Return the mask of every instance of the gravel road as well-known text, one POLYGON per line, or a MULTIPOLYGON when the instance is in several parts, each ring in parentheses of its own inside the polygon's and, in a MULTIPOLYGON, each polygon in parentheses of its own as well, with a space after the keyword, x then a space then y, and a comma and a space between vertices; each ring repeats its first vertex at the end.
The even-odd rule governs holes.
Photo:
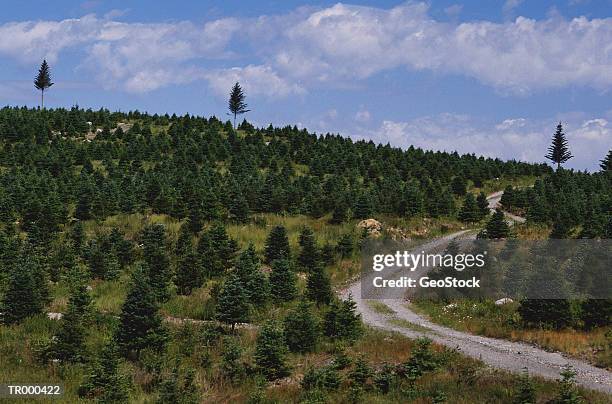
MULTIPOLYGON (((364 322, 371 326, 399 333, 411 338, 427 337, 438 343, 459 351, 466 355, 480 360, 493 367, 513 372, 520 372, 526 367, 530 374, 558 380, 560 372, 565 365, 570 364, 576 372, 576 382, 587 388, 612 394, 612 373, 584 362, 566 357, 556 352, 548 352, 527 344, 479 336, 459 331, 433 323, 426 318, 412 311, 408 303, 402 299, 394 299, 378 300, 393 310, 395 314, 383 314, 376 310, 368 303, 372 300, 361 298, 361 281, 357 281, 343 291, 342 297, 347 298, 350 293, 353 297, 364 322)), ((461 231, 422 245, 419 250, 431 251, 440 249, 453 238, 469 235, 467 231, 461 231)), ((489 196, 489 206, 493 209, 501 199, 502 191, 489 196)), ((525 219, 507 214, 508 219, 523 222, 525 219)))

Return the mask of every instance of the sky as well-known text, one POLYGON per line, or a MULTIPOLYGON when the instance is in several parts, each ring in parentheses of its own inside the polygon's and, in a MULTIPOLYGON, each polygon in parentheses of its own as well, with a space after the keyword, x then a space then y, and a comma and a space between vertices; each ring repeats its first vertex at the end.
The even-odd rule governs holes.
POLYGON ((566 166, 593 172, 612 145, 612 0, 504 0, 354 1, 347 3, 320 1, 140 1, 96 0, 47 2, 20 0, 4 0, 0 23, 0 105, 38 105, 40 97, 31 83, 43 58, 49 62, 55 84, 45 95, 46 107, 79 107, 215 116, 226 120, 227 97, 233 82, 241 82, 251 111, 245 117, 257 126, 294 124, 318 133, 335 133, 405 148, 411 146, 535 162, 541 162, 558 121, 563 123, 574 157, 566 166))

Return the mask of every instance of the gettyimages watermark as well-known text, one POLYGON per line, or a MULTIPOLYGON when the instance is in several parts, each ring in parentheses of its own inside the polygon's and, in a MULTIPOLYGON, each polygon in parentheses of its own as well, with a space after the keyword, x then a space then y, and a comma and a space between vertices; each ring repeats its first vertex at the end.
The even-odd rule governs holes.
POLYGON ((612 299, 612 240, 483 240, 466 237, 461 239, 450 240, 445 238, 415 241, 367 240, 362 248, 361 267, 361 297, 367 299, 444 298, 480 298, 581 299, 612 299))

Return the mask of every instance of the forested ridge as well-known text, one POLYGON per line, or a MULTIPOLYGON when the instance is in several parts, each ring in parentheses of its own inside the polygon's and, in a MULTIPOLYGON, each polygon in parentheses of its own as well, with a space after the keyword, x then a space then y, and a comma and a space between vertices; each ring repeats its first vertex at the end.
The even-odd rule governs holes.
MULTIPOLYGON (((497 238, 512 236, 500 210, 490 220, 485 190, 529 179, 535 187, 507 187, 502 202, 505 209, 527 214, 528 219, 567 237, 610 237, 610 168, 595 174, 551 169, 548 165, 394 147, 330 134, 318 135, 293 126, 256 128, 245 120, 237 127, 213 117, 155 115, 80 109, 35 109, 8 107, 0 109, 0 355, 0 381, 10 378, 52 380, 65 386, 72 400, 184 402, 214 401, 285 402, 395 402, 433 397, 441 403, 449 397, 473 400, 475 378, 484 380, 479 400, 496 393, 508 401, 523 394, 536 398, 534 383, 542 388, 541 397, 552 398, 557 392, 554 383, 532 380, 526 375, 519 380, 482 369, 480 364, 425 340, 413 341, 364 327, 352 299, 338 300, 334 288, 359 274, 359 247, 369 232, 354 225, 361 219, 375 218, 401 223, 418 218, 442 233, 458 226, 486 227, 484 234, 497 238), (48 317, 47 312, 61 313, 59 322, 48 317)), ((578 394, 569 369, 558 394, 578 394)), ((603 396, 581 391, 595 401, 603 396)))

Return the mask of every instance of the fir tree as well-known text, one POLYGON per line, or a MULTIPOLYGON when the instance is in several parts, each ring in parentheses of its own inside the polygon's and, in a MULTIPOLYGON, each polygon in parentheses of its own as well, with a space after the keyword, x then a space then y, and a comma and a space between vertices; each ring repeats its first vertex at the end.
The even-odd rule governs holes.
POLYGON ((44 91, 52 86, 54 84, 51 80, 49 64, 44 59, 40 67, 37 75, 34 81, 35 88, 41 91, 41 108, 44 108, 44 91))
POLYGON ((370 195, 364 192, 358 198, 355 203, 353 213, 353 217, 357 219, 366 219, 371 217, 374 209, 373 210, 372 201, 370 195))
POLYGON ((486 196, 484 192, 480 192, 477 198, 477 204, 479 211, 479 218, 482 219, 488 216, 490 211, 489 208, 489 204, 486 196))
POLYGON ((481 214, 481 212, 474 197, 472 193, 467 193, 465 196, 463 205, 458 215, 459 219, 463 222, 469 223, 473 223, 479 221, 481 214))
POLYGON ((24 254, 14 266, 10 270, 7 288, 3 296, 1 305, 2 321, 6 324, 10 324, 17 323, 28 317, 42 312, 45 305, 46 287, 46 280, 38 278, 43 276, 36 263, 32 257, 29 257, 24 254))
POLYGON ((553 227, 551 232, 549 236, 550 239, 567 239, 569 235, 571 229, 567 215, 562 213, 558 213, 553 223, 553 227))
POLYGON ((226 279, 217 300, 216 311, 216 320, 231 325, 232 331, 237 323, 247 322, 249 319, 249 309, 246 291, 238 276, 232 273, 226 279))
POLYGON ((299 237, 299 243, 301 250, 298 256, 298 262, 303 269, 308 272, 317 265, 320 260, 319 251, 318 251, 316 239, 312 229, 304 227, 299 237))
POLYGON ((508 238, 510 233, 510 229, 505 219, 504 214, 501 210, 497 209, 491 218, 487 223, 485 229, 486 233, 486 237, 490 239, 499 239, 508 238))
POLYGON ((184 253, 179 259, 176 273, 175 282, 179 294, 184 295, 190 295, 194 289, 201 287, 204 281, 199 255, 192 250, 184 253))
POLYGON ((248 300, 252 305, 260 305, 266 302, 270 293, 268 280, 264 274, 260 269, 259 264, 259 260, 256 254, 253 244, 249 244, 247 248, 239 257, 235 268, 235 272, 241 282, 245 287, 248 300))
POLYGON ((224 376, 234 383, 238 382, 244 375, 245 369, 244 365, 241 360, 243 352, 243 350, 238 342, 233 338, 228 337, 223 342, 223 347, 221 355, 222 356, 221 365, 221 370, 224 376))
POLYGON ((548 150, 548 152, 545 157, 553 162, 557 164, 557 170, 559 170, 562 164, 566 162, 573 157, 569 150, 567 141, 564 133, 563 128, 561 122, 557 126, 557 130, 553 136, 552 143, 548 150))
POLYGON ((561 386, 558 396, 553 400, 554 403, 565 404, 580 404, 585 402, 577 390, 575 379, 576 374, 573 370, 571 366, 567 365, 560 374, 561 378, 559 382, 561 386))
POLYGON ((612 149, 611 149, 603 160, 600 160, 600 167, 603 172, 608 172, 612 171, 612 149))
POLYGON ((112 338, 105 346, 100 353, 99 357, 92 361, 88 370, 86 378, 79 388, 79 395, 90 398, 97 398, 100 402, 107 403, 124 403, 129 401, 129 385, 128 380, 124 374, 120 371, 120 362, 117 345, 112 338))
POLYGON ((462 196, 466 194, 467 190, 467 182, 465 178, 461 175, 458 175, 453 178, 451 185, 451 188, 454 194, 460 196, 462 196))
POLYGON ((285 337, 282 328, 273 322, 269 321, 263 325, 257 338, 254 358, 257 369, 269 380, 275 380, 288 375, 289 371, 286 361, 287 347, 285 343, 285 337))
POLYGON ((270 264, 276 260, 283 259, 290 259, 290 250, 288 237, 284 226, 279 225, 274 227, 269 234, 265 246, 265 263, 270 264))
POLYGON ((361 316, 356 309, 356 304, 350 294, 346 300, 341 302, 332 301, 325 316, 324 325, 325 334, 330 337, 340 339, 344 339, 352 342, 358 339, 363 332, 361 320, 361 316))
POLYGON ((169 284, 171 280, 170 262, 165 249, 166 238, 165 233, 165 228, 162 224, 147 225, 143 230, 142 235, 145 273, 148 278, 156 299, 160 302, 166 301, 169 297, 169 284))
POLYGON ((317 342, 320 332, 319 325, 316 318, 312 313, 310 305, 306 300, 302 299, 296 308, 288 313, 284 321, 284 327, 286 343, 292 352, 309 352, 313 350, 317 342))
POLYGON ((354 239, 352 235, 347 233, 347 234, 343 235, 339 241, 337 246, 337 250, 340 254, 342 258, 350 258, 355 248, 355 243, 354 239))
POLYGON ((519 376, 517 385, 513 400, 513 404, 536 404, 536 398, 535 389, 526 367, 524 369, 520 376, 519 376))
POLYGON ((324 267, 320 264, 318 264, 311 269, 307 281, 307 296, 312 300, 320 304, 326 304, 331 301, 333 294, 331 288, 331 282, 325 271, 324 267))
POLYGON ((116 339, 122 353, 126 356, 138 355, 143 349, 148 348, 160 351, 164 348, 167 338, 167 331, 162 323, 162 318, 158 311, 158 305, 154 291, 149 282, 148 276, 141 269, 137 269, 134 273, 132 277, 130 288, 122 308, 119 320, 119 327, 116 334, 116 339))
POLYGON ((296 285, 297 281, 295 273, 292 269, 289 261, 285 259, 278 259, 272 263, 272 270, 269 277, 270 288, 270 292, 272 296, 283 301, 289 301, 294 299, 297 293, 297 287, 296 285))
POLYGON ((234 128, 236 125, 236 116, 251 111, 246 108, 248 107, 245 101, 245 95, 240 85, 237 81, 232 88, 228 104, 229 111, 233 114, 234 119, 233 124, 234 128))

